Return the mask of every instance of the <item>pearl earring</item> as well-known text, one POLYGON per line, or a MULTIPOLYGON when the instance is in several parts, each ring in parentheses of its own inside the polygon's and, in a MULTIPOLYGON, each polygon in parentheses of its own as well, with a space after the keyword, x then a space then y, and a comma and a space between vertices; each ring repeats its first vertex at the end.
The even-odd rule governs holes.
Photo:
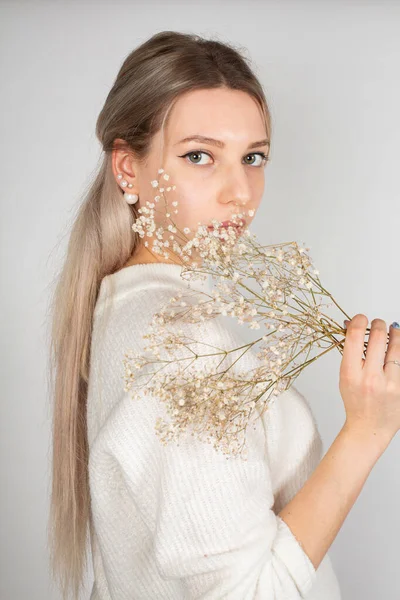
POLYGON ((134 204, 138 201, 139 197, 137 194, 132 194, 125 192, 124 193, 124 197, 127 203, 130 204, 134 204))
MULTIPOLYGON (((133 194, 125 192, 124 193, 124 197, 127 203, 130 204, 134 204, 138 201, 139 197, 137 194, 133 194)), ((132 188, 134 186, 130 183, 128 183, 125 179, 124 181, 122 174, 118 174, 116 179, 120 180, 121 186, 124 187, 132 188)))

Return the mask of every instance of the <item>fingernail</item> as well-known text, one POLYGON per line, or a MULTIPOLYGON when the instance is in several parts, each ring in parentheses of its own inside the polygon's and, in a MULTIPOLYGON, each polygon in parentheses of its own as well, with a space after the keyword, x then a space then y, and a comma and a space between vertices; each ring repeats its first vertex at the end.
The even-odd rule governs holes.
POLYGON ((400 327, 399 323, 395 322, 394 322, 391 324, 393 328, 400 329, 400 327))
POLYGON ((348 324, 350 321, 345 319, 343 322, 344 324, 344 328, 346 329, 348 324))

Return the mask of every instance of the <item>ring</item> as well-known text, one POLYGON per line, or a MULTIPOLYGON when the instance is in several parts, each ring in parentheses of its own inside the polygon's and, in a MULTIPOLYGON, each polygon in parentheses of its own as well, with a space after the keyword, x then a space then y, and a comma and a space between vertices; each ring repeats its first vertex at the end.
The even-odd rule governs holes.
POLYGON ((388 361, 384 363, 384 367, 386 364, 393 363, 394 363, 398 365, 399 367, 400 365, 400 361, 396 360, 390 360, 392 361, 388 361))

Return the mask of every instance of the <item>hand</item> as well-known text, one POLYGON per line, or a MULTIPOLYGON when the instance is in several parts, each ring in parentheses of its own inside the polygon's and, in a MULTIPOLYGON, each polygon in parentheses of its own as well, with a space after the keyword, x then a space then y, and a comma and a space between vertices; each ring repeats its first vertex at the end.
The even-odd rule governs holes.
POLYGON ((379 318, 372 320, 365 360, 363 354, 368 318, 362 314, 356 314, 348 324, 340 369, 340 378, 339 387, 346 411, 346 429, 356 428, 380 436, 389 443, 400 428, 400 367, 394 363, 390 363, 384 366, 384 362, 392 360, 400 360, 400 331, 390 326, 389 331, 389 341, 387 345, 387 327, 385 321, 379 318))

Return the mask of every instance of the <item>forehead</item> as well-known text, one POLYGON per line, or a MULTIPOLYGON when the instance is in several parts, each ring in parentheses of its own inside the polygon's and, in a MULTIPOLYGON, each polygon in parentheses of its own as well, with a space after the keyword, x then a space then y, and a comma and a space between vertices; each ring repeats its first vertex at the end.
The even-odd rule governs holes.
POLYGON ((265 137, 265 126, 263 114, 255 100, 247 93, 240 90, 220 89, 213 89, 197 90, 191 91, 179 97, 171 109, 166 132, 168 141, 173 144, 190 135, 199 134, 220 139, 227 143, 232 142, 245 143, 265 137))

